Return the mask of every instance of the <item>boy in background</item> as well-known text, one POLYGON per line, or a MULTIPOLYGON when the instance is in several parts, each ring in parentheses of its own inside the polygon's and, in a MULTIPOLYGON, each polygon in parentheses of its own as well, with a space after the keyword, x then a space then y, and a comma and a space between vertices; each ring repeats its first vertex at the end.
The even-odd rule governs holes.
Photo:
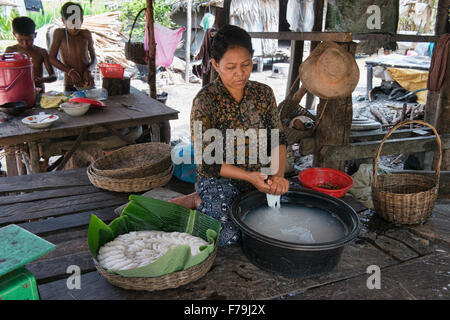
POLYGON ((94 81, 91 72, 95 67, 96 63, 96 58, 92 36, 90 31, 85 29, 80 29, 83 22, 83 10, 80 4, 68 2, 61 7, 61 15, 65 28, 59 28, 54 31, 53 38, 49 53, 50 61, 54 66, 64 72, 64 83, 66 91, 76 91, 75 86, 80 87, 93 87, 94 81), (58 51, 62 61, 58 60, 58 51))
POLYGON ((45 91, 44 83, 53 82, 57 80, 54 70, 50 62, 47 50, 34 45, 34 40, 36 36, 35 28, 35 24, 32 19, 23 16, 15 18, 12 22, 13 33, 17 41, 17 44, 6 48, 5 53, 19 52, 28 55, 32 60, 33 73, 35 85, 36 88, 41 88, 41 92, 45 91), (48 77, 43 77, 43 66, 44 64, 48 74, 48 77))

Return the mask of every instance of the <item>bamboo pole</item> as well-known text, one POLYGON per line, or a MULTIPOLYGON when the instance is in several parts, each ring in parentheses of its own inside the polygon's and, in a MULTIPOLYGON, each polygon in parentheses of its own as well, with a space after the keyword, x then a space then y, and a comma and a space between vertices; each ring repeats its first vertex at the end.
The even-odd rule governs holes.
POLYGON ((156 46, 154 34, 154 19, 153 0, 147 0, 147 13, 148 25, 149 45, 148 62, 147 60, 148 68, 148 82, 149 86, 150 96, 155 99, 157 98, 156 85, 156 66, 155 64, 156 46))
POLYGON ((186 55, 185 59, 186 63, 185 72, 185 82, 189 84, 190 68, 190 47, 191 43, 192 19, 191 15, 192 7, 192 2, 191 0, 187 0, 187 26, 186 41, 185 45, 186 49, 186 55))

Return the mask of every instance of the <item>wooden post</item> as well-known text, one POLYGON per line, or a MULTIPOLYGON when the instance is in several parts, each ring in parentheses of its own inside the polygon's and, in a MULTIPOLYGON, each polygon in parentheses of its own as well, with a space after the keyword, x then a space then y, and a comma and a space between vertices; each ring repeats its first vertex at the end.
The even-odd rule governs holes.
MULTIPOLYGON (((425 106, 424 119, 427 122, 436 127, 437 125, 436 121, 438 114, 438 106, 441 101, 439 91, 434 91, 428 90, 427 97, 427 101, 425 106)), ((447 30, 448 18, 448 11, 450 3, 450 0, 439 0, 438 3, 437 13, 436 17, 435 34, 440 35, 445 34, 447 30)), ((427 152, 424 156, 424 170, 431 170, 433 166, 433 152, 427 152)))
POLYGON ((190 68, 190 56, 191 52, 190 51, 191 41, 192 21, 191 23, 192 0, 187 0, 187 29, 185 46, 186 50, 185 63, 186 61, 185 74, 185 82, 189 84, 190 68))
POLYGON ((438 0, 438 6, 436 18, 435 33, 437 35, 441 35, 450 32, 449 30, 449 26, 450 22, 448 20, 448 13, 450 4, 450 0, 438 0))
MULTIPOLYGON (((324 0, 318 0, 314 1, 314 24, 312 30, 313 31, 322 31, 323 20, 324 0)), ((307 109, 311 109, 314 100, 314 96, 311 92, 307 92, 306 99, 306 105, 305 105, 307 109)), ((310 50, 311 53, 315 48, 321 42, 317 41, 311 41, 310 50)))
MULTIPOLYGON (((327 167, 343 171, 345 167, 345 161, 335 161, 327 159, 326 154, 320 153, 323 146, 338 146, 345 145, 349 143, 350 132, 353 114, 352 105, 352 98, 350 94, 349 96, 341 99, 328 100, 326 108, 321 122, 316 131, 315 138, 315 149, 313 166, 318 167, 327 167)), ((356 43, 352 42, 348 43, 342 43, 341 45, 354 56, 356 51, 356 43)), ((325 104, 326 100, 321 100, 316 114, 320 114, 325 104)))
POLYGON ((150 96, 155 99, 157 98, 156 83, 156 66, 155 64, 156 46, 154 34, 154 19, 153 0, 147 0, 147 13, 148 25, 149 45, 148 62, 147 60, 148 68, 148 82, 149 86, 150 96))
MULTIPOLYGON (((441 134, 450 133, 450 55, 448 55, 444 81, 441 88, 440 93, 436 114, 436 128, 440 135, 441 134)), ((450 150, 444 150, 442 159, 441 170, 449 170, 450 166, 450 150)), ((450 50, 450 43, 449 48, 450 50)))
MULTIPOLYGON (((298 75, 298 70, 301 63, 302 63, 303 57, 304 41, 293 41, 295 40, 291 41, 291 48, 290 59, 289 74, 286 89, 286 96, 287 96, 296 79, 298 75)), ((298 81, 293 89, 295 92, 299 87, 299 82, 298 81)))
MULTIPOLYGON (((223 7, 224 8, 220 8, 216 7, 216 12, 215 25, 217 31, 225 25, 229 23, 230 10, 231 4, 231 0, 224 0, 223 7)), ((213 82, 217 77, 218 75, 214 68, 211 66, 209 82, 213 82)))

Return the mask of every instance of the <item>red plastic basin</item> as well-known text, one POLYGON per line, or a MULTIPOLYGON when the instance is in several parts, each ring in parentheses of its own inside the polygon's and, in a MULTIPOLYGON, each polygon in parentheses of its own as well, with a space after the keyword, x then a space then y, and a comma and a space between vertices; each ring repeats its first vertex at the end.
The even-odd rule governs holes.
POLYGON ((341 171, 329 168, 311 168, 303 170, 299 173, 298 177, 300 181, 304 187, 318 191, 333 196, 337 198, 343 197, 346 193, 353 185, 353 180, 350 176, 345 173, 341 171), (324 189, 317 186, 324 183, 330 183, 336 186, 340 187, 340 189, 332 190, 334 189, 324 189))

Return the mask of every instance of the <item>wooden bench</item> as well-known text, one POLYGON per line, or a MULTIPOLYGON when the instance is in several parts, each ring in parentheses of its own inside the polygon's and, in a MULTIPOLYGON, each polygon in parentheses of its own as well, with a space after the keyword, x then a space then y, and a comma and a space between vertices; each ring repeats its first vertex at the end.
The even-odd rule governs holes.
MULTIPOLYGON (((0 227, 13 223, 57 245, 57 250, 25 266, 36 276, 41 299, 280 299, 312 298, 324 294, 328 287, 338 287, 332 292, 341 294, 340 299, 361 295, 365 298, 374 298, 384 295, 398 299, 409 298, 413 295, 422 296, 428 299, 440 298, 436 289, 448 284, 448 272, 449 255, 435 250, 441 246, 450 246, 449 210, 446 202, 437 207, 436 221, 425 224, 425 230, 399 227, 383 221, 351 197, 344 198, 360 215, 363 226, 360 236, 356 241, 346 246, 338 267, 330 273, 320 277, 308 279, 291 279, 268 273, 259 269, 248 260, 238 245, 220 248, 211 270, 201 279, 180 288, 154 292, 127 291, 109 284, 96 270, 87 245, 87 230, 91 214, 95 214, 106 223, 118 216, 114 212, 115 208, 127 202, 128 194, 110 192, 98 189, 90 184, 84 168, 4 178, 0 182, 0 227), (367 268, 371 265, 378 265, 382 270, 383 290, 368 290, 366 286, 367 268), (67 280, 71 273, 67 273, 67 268, 72 265, 80 266, 81 272, 81 289, 68 289, 67 280), (439 236, 432 236, 434 228, 441 228, 439 236), (412 274, 401 275, 401 270, 412 270, 412 274), (399 290, 398 282, 406 290, 399 290)), ((184 188, 175 178, 162 190, 166 199, 179 193, 169 193, 173 185, 177 185, 178 191, 191 192, 192 184, 184 188)))

